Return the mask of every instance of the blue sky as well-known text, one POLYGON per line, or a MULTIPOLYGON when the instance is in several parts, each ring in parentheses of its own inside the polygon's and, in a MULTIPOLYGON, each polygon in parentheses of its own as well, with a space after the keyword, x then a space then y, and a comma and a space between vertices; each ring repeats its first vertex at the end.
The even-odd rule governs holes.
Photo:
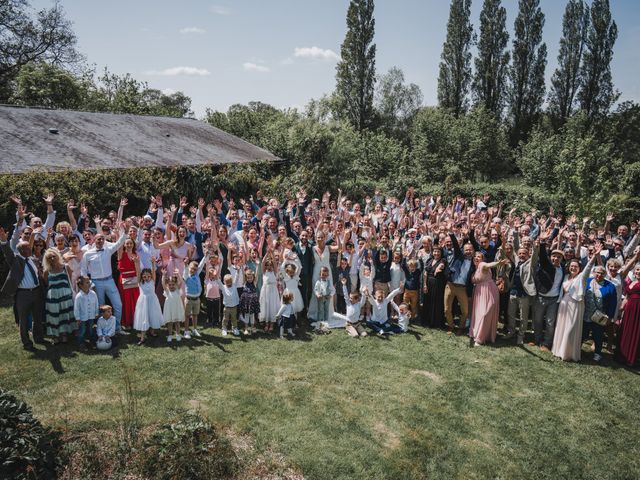
MULTIPOLYGON (((159 0, 61 0, 78 36, 80 49, 99 70, 106 66, 115 74, 129 73, 153 87, 169 92, 181 90, 191 97, 196 115, 202 117, 206 108, 225 110, 232 104, 258 100, 280 107, 303 107, 309 100, 333 91, 335 80, 335 66, 346 29, 345 18, 349 0, 235 0, 223 1, 185 0, 181 1, 159 0)), ((395 65, 404 71, 406 80, 417 84, 422 90, 427 105, 436 104, 438 65, 445 35, 449 6, 449 0, 378 0, 375 7, 377 56, 377 73, 383 73, 395 65)), ((640 0, 611 0, 612 15, 620 28, 612 68, 614 83, 622 93, 621 100, 640 100, 640 0)), ((551 76, 555 67, 565 0, 540 0, 546 19, 544 38, 549 50, 547 77, 551 76)), ((511 32, 517 11, 517 0, 502 0, 508 15, 508 27, 511 32)), ((477 32, 482 0, 473 0, 472 21, 477 32)), ((35 8, 51 6, 50 0, 32 0, 35 8)))

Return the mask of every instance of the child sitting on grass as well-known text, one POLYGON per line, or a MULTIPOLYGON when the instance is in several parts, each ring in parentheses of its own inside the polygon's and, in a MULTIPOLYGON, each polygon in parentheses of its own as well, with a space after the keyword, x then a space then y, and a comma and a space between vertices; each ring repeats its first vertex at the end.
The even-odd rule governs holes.
POLYGON ((409 324, 411 317, 411 310, 408 304, 404 303, 397 304, 393 300, 390 304, 397 314, 397 326, 401 331, 396 333, 407 332, 409 328, 409 324))
POLYGON ((352 337, 367 336, 367 333, 364 328, 364 322, 360 321, 360 311, 365 300, 358 291, 348 293, 348 279, 343 277, 341 280, 342 288, 346 304, 346 315, 334 313, 334 318, 345 321, 345 328, 347 333, 352 337))
POLYGON ((112 307, 108 305, 104 305, 100 307, 100 316, 97 321, 97 326, 96 330, 97 334, 97 340, 96 345, 99 350, 109 350, 113 345, 113 337, 115 336, 116 326, 116 320, 112 313, 112 307))
POLYGON ((375 291, 375 297, 368 294, 368 299, 372 309, 371 320, 367 322, 367 325, 377 333, 381 335, 388 333, 399 333, 402 331, 399 326, 390 324, 388 317, 387 308, 392 299, 402 291, 398 288, 389 293, 385 298, 384 291, 380 289, 375 291))

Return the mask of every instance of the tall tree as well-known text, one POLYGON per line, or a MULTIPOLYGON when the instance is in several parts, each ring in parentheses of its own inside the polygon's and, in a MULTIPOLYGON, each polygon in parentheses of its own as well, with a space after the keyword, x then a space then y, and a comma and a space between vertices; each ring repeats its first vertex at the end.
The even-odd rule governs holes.
POLYGON ((545 94, 545 71, 547 59, 547 51, 546 44, 542 42, 542 34, 545 18, 539 5, 539 0, 519 0, 519 12, 516 18, 514 27, 515 37, 513 42, 512 63, 510 70, 510 87, 509 96, 512 127, 511 139, 512 145, 516 145, 520 140, 525 139, 540 114, 545 94))
POLYGON ((475 61, 475 74, 472 86, 475 105, 482 106, 488 111, 493 112, 497 118, 501 116, 505 100, 509 59, 510 55, 506 49, 509 37, 506 27, 506 9, 501 6, 501 0, 485 0, 480 16, 480 35, 478 45, 478 55, 475 61))
POLYGON ((591 118, 606 114, 618 96, 613 87, 610 65, 613 55, 613 48, 618 34, 616 22, 612 20, 608 0, 594 0, 591 7, 591 22, 588 32, 582 70, 583 84, 578 96, 581 109, 591 118))
POLYGON ((76 49, 76 37, 71 27, 71 22, 67 20, 60 4, 56 2, 52 8, 40 11, 32 18, 29 2, 25 0, 0 0, 0 102, 6 101, 11 94, 14 81, 21 67, 29 63, 47 62, 57 66, 68 66, 77 63, 83 59, 76 49))
POLYGON ((381 121, 382 127, 389 134, 401 137, 405 134, 408 126, 412 118, 422 105, 423 99, 423 95, 418 85, 412 83, 408 85, 405 84, 404 74, 400 68, 396 67, 392 67, 388 72, 380 77, 376 91, 375 100, 375 106, 381 121))
POLYGON ((374 8, 374 0, 351 0, 347 11, 347 32, 341 47, 341 59, 336 68, 336 92, 339 98, 340 114, 347 118, 356 130, 361 131, 373 125, 374 115, 373 101, 375 78, 375 60, 376 46, 373 42, 375 29, 374 8))
POLYGON ((439 69, 438 88, 438 98, 439 106, 450 110, 457 116, 464 112, 467 106, 467 97, 471 76, 471 46, 473 38, 473 27, 470 22, 470 14, 471 0, 452 0, 447 27, 447 35, 443 47, 439 69))
POLYGON ((549 97, 549 110, 553 117, 563 122, 573 113, 577 93, 582 83, 581 64, 589 23, 589 7, 581 0, 568 0, 563 19, 563 35, 561 39, 558 57, 558 65, 551 79, 551 89, 549 97))

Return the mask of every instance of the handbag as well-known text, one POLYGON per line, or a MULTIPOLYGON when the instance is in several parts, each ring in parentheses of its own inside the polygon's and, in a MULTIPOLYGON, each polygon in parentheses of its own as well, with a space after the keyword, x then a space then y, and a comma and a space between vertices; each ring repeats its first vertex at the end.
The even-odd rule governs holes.
POLYGON ((591 316, 591 321, 601 326, 606 326, 609 320, 608 316, 601 311, 600 310, 596 310, 591 316))
POLYGON ((120 277, 122 286, 123 289, 129 289, 134 288, 138 286, 138 280, 137 276, 133 277, 120 277))

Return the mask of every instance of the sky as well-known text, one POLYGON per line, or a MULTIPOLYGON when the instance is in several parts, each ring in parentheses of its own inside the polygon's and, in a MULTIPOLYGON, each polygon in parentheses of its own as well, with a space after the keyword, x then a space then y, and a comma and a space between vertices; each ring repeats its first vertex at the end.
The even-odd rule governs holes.
MULTIPOLYGON (((192 99, 192 108, 198 118, 203 117, 207 108, 224 112, 232 104, 259 101, 281 108, 304 108, 308 101, 333 91, 335 84, 335 68, 346 29, 347 0, 179 0, 60 0, 67 16, 73 23, 79 49, 100 72, 105 67, 117 74, 131 73, 135 78, 168 93, 181 90, 192 99)), ((404 71, 406 83, 416 83, 423 91, 425 105, 436 105, 438 66, 445 34, 450 2, 446 0, 378 0, 375 4, 376 71, 380 76, 395 65, 404 71)), ((611 0, 611 11, 619 30, 612 65, 614 86, 622 93, 620 100, 640 101, 640 0, 611 0)), ((546 18, 544 37, 549 53, 546 73, 548 80, 554 71, 566 2, 561 0, 540 0, 546 18)), ((507 24, 511 35, 517 11, 517 0, 502 0, 507 12, 507 24)), ((472 23, 478 32, 481 0, 472 2, 472 23)), ((31 0, 34 9, 52 6, 51 0, 31 0)))

